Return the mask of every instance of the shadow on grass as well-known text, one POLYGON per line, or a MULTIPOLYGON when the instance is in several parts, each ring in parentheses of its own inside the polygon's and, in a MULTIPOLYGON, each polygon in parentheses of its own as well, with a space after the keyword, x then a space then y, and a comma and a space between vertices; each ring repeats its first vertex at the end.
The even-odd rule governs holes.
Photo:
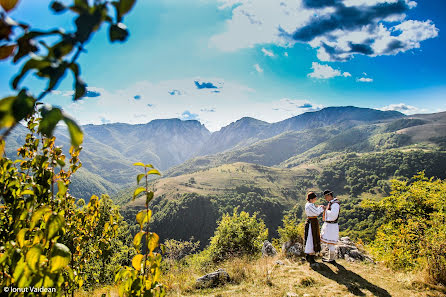
POLYGON ((375 285, 371 283, 359 275, 347 269, 343 266, 338 263, 333 265, 338 268, 338 272, 334 272, 330 267, 323 263, 318 263, 318 265, 313 266, 313 270, 317 272, 325 277, 335 281, 339 284, 345 286, 348 290, 348 291, 357 296, 363 296, 367 295, 362 290, 367 290, 376 296, 385 297, 389 297, 391 296, 386 290, 375 285))

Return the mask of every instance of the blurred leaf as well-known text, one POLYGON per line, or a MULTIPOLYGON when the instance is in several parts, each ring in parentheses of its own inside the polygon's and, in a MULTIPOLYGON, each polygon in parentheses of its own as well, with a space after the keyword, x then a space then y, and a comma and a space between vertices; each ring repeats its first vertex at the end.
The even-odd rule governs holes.
POLYGON ((85 82, 81 80, 78 76, 75 81, 75 89, 74 100, 77 100, 83 97, 87 92, 87 86, 85 82))
POLYGON ((51 212, 51 208, 48 206, 44 206, 38 209, 38 210, 34 212, 31 218, 30 225, 30 229, 33 229, 37 223, 42 217, 45 213, 51 212))
POLYGON ((54 272, 60 269, 65 267, 69 264, 71 256, 71 253, 69 249, 63 244, 59 243, 55 243, 52 249, 50 261, 50 272, 54 272))
POLYGON ((68 67, 72 70, 73 73, 75 78, 79 76, 80 74, 79 65, 76 63, 70 63, 68 67))
POLYGON ((112 42, 119 41, 123 42, 124 41, 128 38, 129 34, 129 33, 126 26, 122 23, 118 23, 116 24, 112 24, 109 29, 109 33, 110 41, 112 42))
POLYGON ((4 155, 5 149, 5 141, 6 140, 2 139, 0 141, 0 158, 4 155))
POLYGON ((52 136, 57 124, 64 118, 62 111, 58 108, 54 108, 48 109, 44 107, 41 111, 42 119, 39 125, 39 127, 38 131, 42 133, 44 135, 48 137, 52 136))
POLYGON ((18 50, 13 60, 14 64, 15 63, 25 56, 32 52, 36 52, 38 49, 37 45, 36 47, 36 42, 31 38, 34 38, 41 35, 45 35, 45 33, 41 32, 29 32, 24 34, 24 35, 17 39, 18 50))
POLYGON ((18 1, 19 0, 0 0, 0 4, 6 12, 8 12, 14 8, 17 5, 18 1))
POLYGON ((85 9, 88 9, 89 7, 88 0, 75 0, 74 3, 75 6, 81 7, 85 9))
POLYGON ((31 269, 33 272, 37 271, 37 266, 39 262, 41 256, 43 252, 42 248, 38 245, 34 245, 36 246, 31 247, 27 253, 26 254, 26 261, 28 265, 31 269))
POLYGON ((140 254, 138 254, 134 256, 132 260, 132 265, 136 271, 141 271, 142 267, 142 261, 144 258, 144 256, 140 254))
POLYGON ((99 27, 105 18, 107 14, 105 5, 100 5, 95 7, 94 13, 90 13, 87 8, 87 10, 83 11, 75 21, 77 29, 76 34, 76 39, 83 43, 87 41, 90 37, 92 32, 94 32, 99 29, 99 27))
POLYGON ((82 144, 83 140, 83 133, 81 129, 74 120, 66 116, 65 115, 63 119, 66 124, 67 125, 71 140, 71 144, 75 147, 77 147, 82 144))
POLYGON ((23 66, 20 73, 15 77, 12 83, 12 85, 13 89, 17 89, 18 84, 23 77, 29 70, 34 69, 43 69, 50 66, 52 64, 48 61, 42 59, 44 58, 36 57, 27 61, 23 66))
POLYGON ((140 174, 138 174, 137 177, 137 184, 139 184, 142 178, 144 178, 146 175, 142 173, 140 174))
POLYGON ((19 246, 19 247, 23 247, 24 246, 25 238, 26 234, 29 229, 28 228, 24 228, 20 230, 17 234, 16 239, 19 246))
POLYGON ((34 191, 27 189, 29 190, 25 190, 20 193, 21 196, 26 195, 33 195, 34 193, 34 191))
POLYGON ((145 188, 141 187, 140 187, 136 189, 133 194, 133 199, 134 199, 141 193, 146 190, 145 188))
POLYGON ((19 93, 17 97, 15 99, 12 105, 12 112, 16 122, 18 122, 25 118, 25 117, 29 116, 34 112, 34 108, 36 100, 27 93, 25 89, 22 89, 19 93))
POLYGON ((136 166, 140 166, 144 167, 145 165, 141 162, 137 162, 132 165, 136 166))
POLYGON ((40 77, 44 77, 49 78, 49 82, 48 85, 47 90, 51 90, 55 88, 58 84, 60 80, 64 75, 67 69, 69 64, 67 62, 63 61, 62 63, 58 64, 52 64, 49 66, 39 69, 39 71, 35 74, 40 77))
POLYGON ((15 119, 12 113, 12 107, 14 100, 17 97, 10 96, 12 97, 7 97, 0 100, 0 128, 9 127, 10 127, 15 124, 15 119))
POLYGON ((63 227, 65 223, 63 216, 59 214, 52 214, 46 224, 45 230, 47 239, 49 240, 56 236, 58 233, 63 227))
POLYGON ((60 42, 51 47, 50 50, 54 55, 57 59, 59 59, 69 54, 73 49, 75 44, 75 40, 69 36, 67 37, 66 37, 60 42))
POLYGON ((67 8, 64 4, 59 1, 53 1, 50 5, 50 7, 54 12, 59 13, 64 12, 67 8))
POLYGON ((136 1, 137 0, 120 0, 118 8, 119 14, 121 17, 128 13, 133 7, 136 1))
POLYGON ((16 45, 2 45, 4 46, 0 46, 0 60, 2 60, 6 59, 12 55, 13 54, 16 47, 16 45))
POLYGON ((64 182, 63 181, 59 181, 57 182, 58 188, 58 194, 60 197, 64 197, 68 189, 64 182))

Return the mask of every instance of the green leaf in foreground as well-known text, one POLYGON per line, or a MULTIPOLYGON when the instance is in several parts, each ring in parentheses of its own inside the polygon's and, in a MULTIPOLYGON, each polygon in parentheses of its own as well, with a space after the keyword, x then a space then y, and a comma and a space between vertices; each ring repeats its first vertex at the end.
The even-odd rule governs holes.
POLYGON ((71 253, 69 249, 65 245, 60 243, 57 243, 53 245, 50 262, 50 271, 53 272, 65 267, 69 264, 71 256, 71 253))
POLYGON ((49 240, 56 236, 58 232, 62 229, 65 223, 63 216, 59 214, 54 214, 49 217, 49 218, 46 224, 46 226, 45 230, 47 234, 46 233, 48 241, 49 240))
POLYGON ((71 144, 76 147, 77 147, 82 144, 83 140, 83 133, 81 129, 75 121, 70 118, 66 116, 64 117, 64 121, 66 124, 67 125, 71 140, 71 144))
POLYGON ((43 252, 42 248, 38 245, 35 245, 27 252, 26 257, 26 261, 33 272, 37 270, 39 261, 41 256, 43 252))
POLYGON ((52 137, 54 130, 55 129, 57 124, 63 119, 63 114, 61 109, 57 108, 48 108, 44 107, 41 111, 42 119, 39 126, 39 132, 48 137, 52 137))

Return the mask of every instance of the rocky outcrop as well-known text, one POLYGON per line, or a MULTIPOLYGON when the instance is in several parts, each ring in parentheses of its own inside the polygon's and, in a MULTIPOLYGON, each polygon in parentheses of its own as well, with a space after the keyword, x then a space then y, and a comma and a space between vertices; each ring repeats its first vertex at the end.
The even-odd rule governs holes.
POLYGON ((300 243, 296 242, 296 243, 291 242, 287 242, 282 245, 282 253, 283 253, 288 257, 299 257, 304 255, 304 246, 300 243))
POLYGON ((266 240, 263 245, 262 250, 262 255, 265 256, 271 256, 271 257, 276 255, 277 253, 276 249, 274 247, 270 242, 266 240))
POLYGON ((345 260, 353 262, 358 261, 366 261, 373 262, 373 260, 367 255, 363 252, 361 252, 355 244, 351 241, 349 237, 342 237, 338 243, 337 242, 335 251, 338 259, 345 259, 345 260))
POLYGON ((224 284, 230 281, 230 277, 228 273, 223 269, 218 269, 217 271, 207 274, 197 279, 195 284, 196 288, 209 288, 219 286, 224 284))

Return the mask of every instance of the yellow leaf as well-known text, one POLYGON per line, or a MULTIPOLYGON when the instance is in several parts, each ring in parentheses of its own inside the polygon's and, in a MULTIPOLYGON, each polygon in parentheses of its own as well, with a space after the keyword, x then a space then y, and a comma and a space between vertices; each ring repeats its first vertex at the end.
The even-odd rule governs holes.
POLYGON ((36 271, 38 266, 39 260, 40 262, 40 257, 43 251, 41 247, 37 245, 29 249, 29 250, 26 255, 26 261, 28 265, 31 269, 32 271, 36 271))
POLYGON ((142 187, 140 187, 136 189, 133 194, 133 199, 134 199, 141 193, 145 191, 146 191, 146 189, 142 187))
POLYGON ((140 271, 141 269, 142 259, 143 261, 144 256, 140 254, 137 254, 137 255, 133 257, 132 262, 132 266, 133 266, 135 270, 140 271))
POLYGON ((69 264, 71 256, 71 253, 69 249, 64 245, 60 243, 55 243, 52 249, 50 263, 51 261, 50 270, 52 272, 54 272, 62 268, 63 268, 69 264))
POLYGON ((8 12, 14 8, 17 5, 18 1, 19 0, 0 0, 0 4, 6 12, 8 12))
POLYGON ((161 173, 156 169, 152 169, 150 170, 149 170, 147 174, 150 175, 154 174, 162 176, 161 175, 161 173))
POLYGON ((156 233, 152 233, 152 231, 149 236, 150 236, 149 242, 148 244, 148 248, 151 254, 156 247, 158 247, 159 237, 156 233))
POLYGON ((152 214, 152 211, 150 210, 142 210, 136 215, 136 219, 139 224, 141 227, 142 228, 144 223, 149 222, 151 218, 152 214))
POLYGON ((141 231, 137 233, 134 238, 133 242, 135 249, 139 250, 139 248, 143 235, 147 232, 141 231))
POLYGON ((18 233, 16 239, 17 237, 17 241, 19 245, 19 247, 23 247, 25 242, 25 236, 28 230, 28 228, 25 228, 21 229, 18 233))

